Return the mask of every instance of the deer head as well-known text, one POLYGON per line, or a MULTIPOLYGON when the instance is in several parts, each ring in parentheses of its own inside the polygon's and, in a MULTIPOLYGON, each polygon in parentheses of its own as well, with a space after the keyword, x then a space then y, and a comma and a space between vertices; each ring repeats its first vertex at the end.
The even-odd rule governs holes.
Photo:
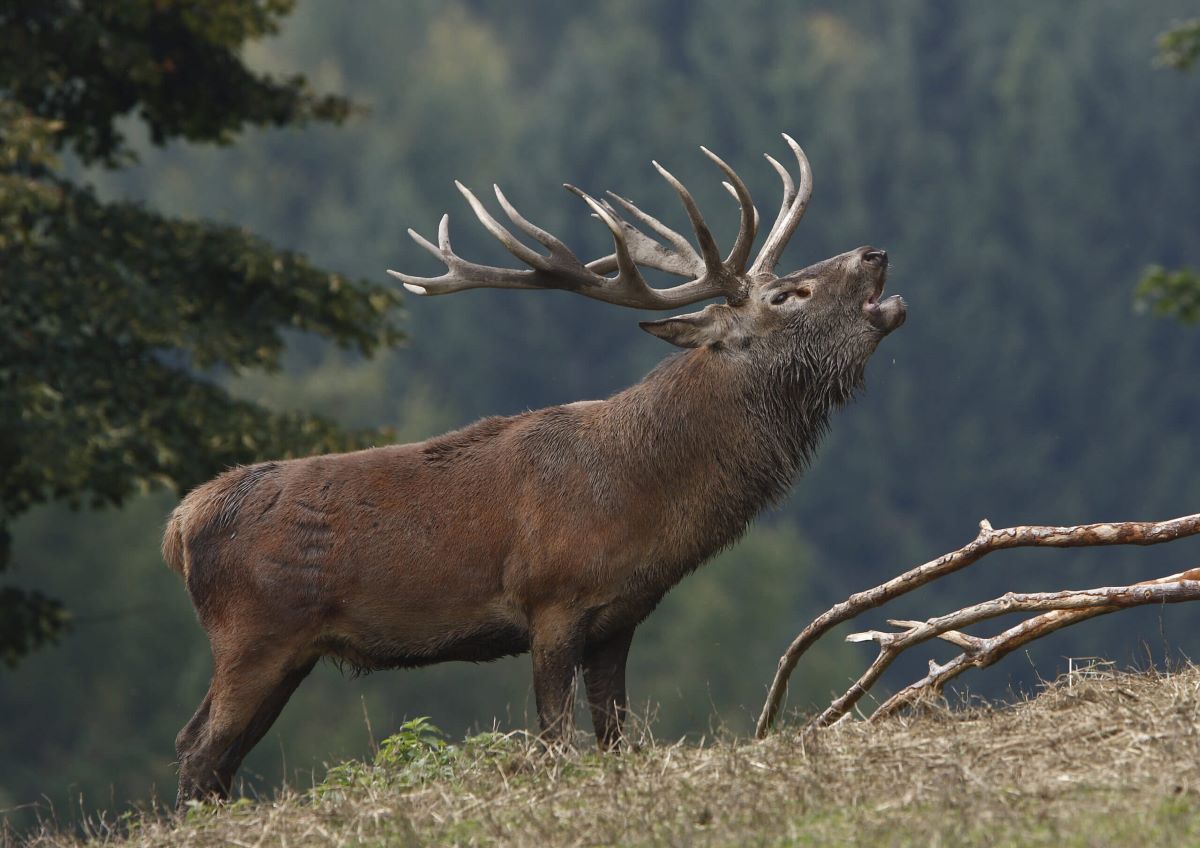
POLYGON ((618 305, 647 309, 671 309, 720 296, 724 301, 697 312, 639 324, 645 331, 683 348, 709 347, 779 355, 828 340, 842 355, 863 363, 883 336, 900 326, 906 317, 906 304, 898 295, 880 301, 888 266, 887 252, 867 245, 780 277, 773 270, 806 209, 812 194, 812 173, 805 153, 793 139, 783 134, 799 165, 799 188, 778 160, 765 155, 783 181, 783 198, 778 215, 753 263, 748 262, 760 220, 747 187, 732 168, 705 147, 700 149, 726 175, 725 187, 740 204, 740 227, 732 249, 724 259, 689 190, 655 161, 654 168, 677 191, 694 231, 697 245, 621 196, 608 192, 609 200, 598 200, 569 183, 565 188, 582 198, 613 235, 615 252, 585 264, 557 238, 525 219, 495 186, 496 199, 514 226, 548 250, 545 254, 528 247, 497 221, 467 187, 455 183, 485 228, 529 268, 511 269, 474 264, 456 255, 450 246, 448 214, 441 219, 437 246, 410 229, 409 236, 448 266, 444 275, 427 279, 389 270, 415 295, 438 295, 474 288, 562 289, 618 305), (689 280, 665 290, 649 286, 638 267, 654 268, 689 280))

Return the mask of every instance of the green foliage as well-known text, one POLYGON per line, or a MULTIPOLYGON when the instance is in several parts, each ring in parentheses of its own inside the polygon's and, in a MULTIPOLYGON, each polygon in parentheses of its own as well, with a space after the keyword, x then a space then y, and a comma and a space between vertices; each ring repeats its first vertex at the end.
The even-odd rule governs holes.
POLYGON ((1200 57, 1200 19, 1195 19, 1174 26, 1159 37, 1159 61, 1168 66, 1182 71, 1190 69, 1200 57))
POLYGON ((1135 294, 1139 305, 1149 309, 1156 315, 1171 317, 1185 324, 1200 324, 1200 273, 1189 267, 1171 270, 1158 266, 1150 266, 1136 287, 1135 294))
MULTIPOLYGON (((204 373, 278 367, 287 329, 314 332, 366 354, 400 338, 390 311, 396 300, 391 290, 315 269, 303 256, 277 250, 238 228, 164 218, 132 203, 101 203, 91 191, 52 177, 31 179, 25 175, 51 163, 17 154, 6 157, 16 165, 3 175, 0 215, 8 294, 0 305, 0 372, 5 414, 0 420, 7 469, 0 508, 14 516, 35 504, 60 499, 77 504, 86 496, 92 506, 119 505, 129 494, 157 482, 185 489, 227 466, 266 454, 330 450, 359 443, 322 419, 297 414, 276 416, 250 403, 235 401, 204 373)), ((21 115, 16 124, 38 127, 40 122, 21 115)))
MULTIPOLYGON (((1154 264, 1145 271, 1135 290, 1135 297, 1139 305, 1150 308, 1156 315, 1172 317, 1186 324, 1200 323, 1200 274, 1188 267, 1172 270, 1154 264)), ((1200 18, 1177 25, 1159 37, 1159 62, 1180 71, 1188 71, 1200 56, 1200 18)))
MULTIPOLYGON (((344 449, 377 441, 381 433, 349 434, 325 418, 296 412, 274 412, 232 396, 214 378, 246 369, 277 370, 287 341, 296 331, 316 334, 365 356, 399 339, 393 290, 321 270, 293 251, 281 251, 238 227, 170 218, 131 202, 103 202, 93 189, 65 177, 55 151, 68 147, 84 161, 113 166, 127 150, 119 119, 135 110, 158 144, 173 137, 224 142, 244 123, 299 124, 311 118, 339 121, 348 106, 341 98, 316 97, 300 76, 281 82, 249 70, 236 55, 245 41, 273 31, 290 3, 243 1, 214 4, 124 2, 119 4, 9 3, 0 15, 0 36, 7 46, 0 60, 0 249, 4 269, 0 327, 0 534, 11 520, 41 503, 61 500, 73 506, 114 506, 155 485, 184 490, 232 464, 263 458, 344 449)), ((8 665, 49 640, 70 620, 60 605, 40 592, 0 587, 0 660, 8 665)), ((0 572, 10 565, 6 543, 0 546, 0 572)))
POLYGON ((432 761, 436 765, 440 766, 445 760, 445 753, 449 747, 446 741, 444 733, 426 717, 418 717, 403 723, 397 731, 382 742, 375 758, 375 765, 381 768, 408 769, 415 765, 432 761))
POLYGON ((37 591, 26 591, 10 586, 0 586, 0 662, 12 669, 25 654, 54 641, 62 630, 69 625, 69 617, 60 602, 37 591))
POLYGON ((452 765, 458 754, 458 748, 447 743, 444 733, 426 717, 417 717, 404 722, 397 731, 380 744, 372 764, 351 760, 330 768, 324 781, 313 788, 316 796, 323 796, 333 791, 372 783, 383 786, 411 786, 451 775, 452 765))
POLYGON ((349 760, 329 768, 323 781, 312 788, 313 797, 322 800, 344 796, 349 791, 368 787, 375 790, 407 789, 438 781, 452 781, 458 775, 511 758, 523 758, 525 754, 521 741, 509 735, 492 732, 469 735, 459 744, 448 743, 446 735, 426 717, 418 717, 402 723, 396 732, 380 743, 372 762, 349 760))
POLYGON ((85 161, 112 165, 130 154, 120 119, 133 114, 146 124, 156 145, 177 138, 228 144, 245 125, 299 125, 311 120, 341 122, 353 108, 345 98, 316 94, 300 74, 282 79, 250 70, 241 58, 243 44, 277 32, 281 19, 292 10, 294 0, 223 0, 219 2, 139 0, 84 4, 73 0, 8 0, 0 14, 0 90, 41 118, 62 122, 56 145, 68 146, 85 161))
POLYGON ((23 176, 43 163, 16 157, 17 167, 0 177, 0 226, 4 232, 7 295, 0 306, 5 413, 0 422, 8 455, 0 505, 10 517, 46 500, 89 498, 91 506, 118 504, 134 491, 157 482, 180 488, 193 485, 221 468, 273 452, 310 452, 357 444, 325 420, 303 415, 273 415, 253 404, 233 401, 219 385, 194 373, 278 367, 287 329, 315 332, 367 354, 399 337, 389 311, 396 301, 390 290, 317 269, 299 254, 279 251, 241 229, 165 218, 131 203, 101 204, 91 192, 55 179, 31 180, 23 176))

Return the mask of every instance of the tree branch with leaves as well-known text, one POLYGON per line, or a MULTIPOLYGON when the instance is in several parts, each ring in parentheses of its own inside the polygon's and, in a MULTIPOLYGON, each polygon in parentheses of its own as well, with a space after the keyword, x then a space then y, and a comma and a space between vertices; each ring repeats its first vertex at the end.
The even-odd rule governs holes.
MULTIPOLYGON (((74 507, 119 506, 130 496, 159 486, 182 491, 233 464, 351 448, 379 441, 382 433, 348 433, 328 420, 300 412, 280 413, 231 397, 219 377, 248 369, 278 370, 290 331, 309 332, 367 356, 400 340, 396 290, 326 271, 235 226, 165 217, 137 203, 103 201, 86 185, 65 175, 60 155, 68 153, 90 166, 112 169, 134 160, 122 120, 133 114, 159 145, 176 139, 226 144, 248 125, 299 126, 311 121, 341 122, 356 108, 348 99, 314 93, 301 75, 282 79, 254 72, 239 58, 245 42, 273 33, 293 4, 279 0, 242 0, 223 4, 134 2, 113 5, 39 0, 7 4, 0 17, 0 250, 3 261, 0 308, 0 573, 12 565, 10 522, 36 506, 60 501, 74 507)), ((13 586, 0 586, 0 662, 9 665, 61 633, 70 616, 56 600, 13 586)))
MULTIPOLYGON (((1167 269, 1157 264, 1146 269, 1135 290, 1136 303, 1158 315, 1173 318, 1185 324, 1200 324, 1200 271, 1187 266, 1176 269, 1167 269)), ((1158 63, 1182 72, 1190 70, 1200 58, 1200 19, 1195 19, 1177 25, 1159 36, 1158 63)))

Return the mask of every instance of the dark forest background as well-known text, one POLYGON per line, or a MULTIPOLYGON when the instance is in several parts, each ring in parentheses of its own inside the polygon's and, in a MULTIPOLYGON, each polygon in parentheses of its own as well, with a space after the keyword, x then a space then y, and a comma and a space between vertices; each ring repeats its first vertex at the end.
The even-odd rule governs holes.
MULTIPOLYGON (((910 319, 875 355, 863 399, 840 414, 817 462, 781 509, 762 517, 745 540, 682 584, 636 636, 631 660, 631 695, 660 738, 749 729, 784 645, 810 617, 850 592, 967 542, 985 515, 995 526, 1166 517, 1200 511, 1200 331, 1137 310, 1132 290, 1147 266, 1200 263, 1200 78, 1155 65, 1157 35, 1196 10, 1189 2, 783 2, 603 0, 581 6, 556 2, 309 2, 300 3, 278 36, 250 45, 245 58, 257 70, 306 74, 314 87, 366 105, 341 126, 246 130, 233 146, 154 145, 136 120, 127 122, 140 163, 114 171, 67 163, 104 198, 138 200, 163 213, 241 225, 328 268, 386 285, 385 267, 438 274, 438 265, 404 235, 408 226, 430 235, 442 211, 451 211, 459 254, 500 262, 504 255, 469 215, 451 180, 481 189, 498 182, 519 209, 588 256, 608 252, 607 233, 560 184, 618 191, 684 228, 676 199, 648 164, 655 157, 687 183, 725 244, 736 227, 735 210, 697 146, 706 144, 740 172, 769 218, 780 193, 763 151, 783 159, 782 130, 803 144, 815 168, 815 198, 780 267, 786 271, 867 242, 886 247, 894 263, 888 290, 906 295, 910 319)), ((38 803, 68 812, 173 794, 173 739, 208 685, 208 650, 179 580, 160 562, 160 530, 175 497, 160 490, 100 512, 41 506, 12 525, 16 583, 64 599, 74 624, 60 640, 0 672, 0 811, 38 803)), ((668 349, 636 328, 637 314, 562 293, 478 292, 404 303, 406 344, 368 357, 299 331, 290 335, 282 373, 217 372, 237 396, 280 410, 314 410, 350 428, 393 427, 401 440, 419 439, 486 415, 605 395, 638 380, 668 349)), ((361 754, 406 718, 425 714, 447 731, 530 726, 533 705, 526 657, 479 667, 452 666, 350 679, 323 665, 300 690, 243 772, 260 788, 323 773, 322 764, 361 754)), ((1164 549, 1005 553, 885 611, 922 617, 1003 592, 1111 584, 1197 565, 1200 545, 1186 541, 1164 549)), ((999 697, 1053 675, 1072 657, 1107 656, 1124 663, 1200 656, 1200 609, 1179 607, 1097 619, 966 681, 972 691, 999 697)), ((789 705, 805 709, 857 674, 873 649, 841 645, 839 631, 796 671, 789 705)), ((889 679, 894 686, 918 666, 901 664, 889 679)))

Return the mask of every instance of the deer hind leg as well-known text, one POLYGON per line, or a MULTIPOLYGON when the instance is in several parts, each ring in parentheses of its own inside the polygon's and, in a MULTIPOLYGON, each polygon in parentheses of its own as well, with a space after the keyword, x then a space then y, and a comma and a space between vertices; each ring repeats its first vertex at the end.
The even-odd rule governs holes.
POLYGON ((186 725, 181 730, 175 739, 177 757, 181 761, 192 749, 201 735, 207 723, 212 700, 212 687, 211 685, 195 713, 186 725))
POLYGON ((613 750, 621 744, 627 702, 626 685, 626 664, 634 627, 612 635, 597 645, 590 645, 586 648, 583 659, 584 678, 597 742, 603 750, 613 750))
POLYGON ((217 784, 231 788, 234 776, 245 757, 261 740, 273 724, 296 689, 312 670, 317 662, 313 659, 287 673, 282 680, 260 705, 250 722, 222 757, 216 769, 217 784))
POLYGON ((177 737, 180 754, 179 788, 176 805, 180 809, 189 799, 228 798, 234 773, 246 754, 269 728, 290 696, 316 662, 312 658, 299 659, 290 652, 260 650, 228 658, 214 651, 214 674, 209 693, 193 718, 177 737))

